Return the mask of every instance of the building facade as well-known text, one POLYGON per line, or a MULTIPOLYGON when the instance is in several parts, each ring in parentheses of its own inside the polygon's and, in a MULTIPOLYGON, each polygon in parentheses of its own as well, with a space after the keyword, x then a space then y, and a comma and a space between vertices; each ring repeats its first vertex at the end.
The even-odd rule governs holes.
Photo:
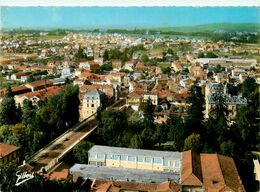
POLYGON ((92 90, 88 90, 84 96, 83 100, 82 111, 82 117, 83 119, 87 118, 93 114, 97 112, 98 108, 102 106, 102 102, 104 98, 104 93, 97 89, 90 89, 92 90))
POLYGON ((147 170, 162 171, 168 171, 178 173, 180 172, 181 164, 181 153, 179 152, 160 151, 150 150, 134 149, 126 148, 112 147, 95 145, 89 150, 88 155, 88 164, 93 165, 122 168, 133 169, 147 170))
POLYGON ((205 110, 205 117, 208 118, 209 116, 210 111, 213 109, 217 102, 216 97, 217 94, 221 94, 225 101, 226 107, 227 105, 228 115, 229 119, 232 120, 236 117, 237 111, 237 107, 241 105, 247 105, 247 99, 239 96, 231 96, 227 94, 227 90, 226 85, 224 85, 220 83, 210 83, 206 85, 205 94, 205 105, 206 103, 205 110))

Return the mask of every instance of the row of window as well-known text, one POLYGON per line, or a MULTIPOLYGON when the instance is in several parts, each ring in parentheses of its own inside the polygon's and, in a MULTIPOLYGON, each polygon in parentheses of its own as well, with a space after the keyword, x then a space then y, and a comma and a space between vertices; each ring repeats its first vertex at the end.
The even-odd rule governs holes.
POLYGON ((163 161, 163 159, 161 158, 153 157, 155 158, 149 157, 139 156, 135 157, 137 156, 118 155, 106 154, 108 155, 103 154, 99 154, 89 153, 89 158, 92 158, 100 160, 110 159, 111 160, 117 160, 133 162, 150 163, 160 164, 165 166, 172 167, 180 167, 180 162, 178 161, 163 161))
POLYGON ((91 97, 87 97, 87 99, 98 99, 98 97, 94 98, 96 97, 89 98, 91 97))
POLYGON ((94 107, 94 104, 87 104, 87 107, 94 107))

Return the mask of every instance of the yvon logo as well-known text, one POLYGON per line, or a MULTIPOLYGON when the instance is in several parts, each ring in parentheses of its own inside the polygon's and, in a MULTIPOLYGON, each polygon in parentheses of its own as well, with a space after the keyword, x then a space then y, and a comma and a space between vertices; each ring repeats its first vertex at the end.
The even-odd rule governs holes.
POLYGON ((15 186, 18 186, 23 183, 29 180, 34 178, 34 173, 29 173, 25 171, 26 172, 17 171, 16 174, 17 178, 15 186))

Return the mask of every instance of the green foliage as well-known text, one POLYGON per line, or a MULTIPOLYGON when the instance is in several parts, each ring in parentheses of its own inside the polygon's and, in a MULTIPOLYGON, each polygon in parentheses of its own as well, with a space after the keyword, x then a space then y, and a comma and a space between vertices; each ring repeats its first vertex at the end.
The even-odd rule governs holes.
POLYGON ((223 69, 225 68, 222 68, 219 64, 214 68, 214 72, 216 73, 220 73, 225 70, 223 69))
POLYGON ((152 103, 152 100, 150 98, 145 102, 144 109, 144 117, 143 121, 145 126, 146 127, 150 129, 154 130, 155 126, 154 121, 154 107, 152 103))
POLYGON ((15 101, 13 97, 4 97, 0 104, 0 125, 8 125, 17 123, 19 119, 19 115, 20 115, 17 107, 16 106, 15 101))
POLYGON ((200 153, 202 146, 201 136, 198 134, 193 133, 185 139, 184 146, 184 150, 191 150, 195 152, 200 153))
POLYGON ((148 55, 144 54, 142 54, 140 60, 141 62, 146 63, 150 60, 149 59, 148 55))
POLYGON ((111 63, 107 63, 109 64, 104 64, 99 67, 95 70, 95 73, 99 74, 103 74, 104 72, 111 71, 113 68, 111 63))
POLYGON ((167 68, 162 68, 163 75, 164 74, 171 75, 171 68, 169 67, 165 67, 167 68))
POLYGON ((103 126, 98 128, 97 132, 98 132, 99 137, 102 138, 103 142, 111 146, 117 146, 121 143, 121 139, 123 135, 123 131, 127 128, 128 123, 127 122, 126 115, 122 112, 111 108, 107 108, 109 109, 104 110, 101 115, 102 124, 103 126))
POLYGON ((143 144, 144 146, 142 138, 139 134, 135 134, 135 136, 134 134, 132 138, 131 138, 129 147, 132 148, 137 148, 138 149, 143 148, 143 144))
POLYGON ((84 59, 88 59, 88 58, 85 52, 84 53, 84 49, 80 48, 79 48, 77 52, 76 52, 74 56, 76 60, 84 59))
POLYGON ((12 144, 17 146, 21 146, 21 152, 23 157, 27 156, 31 154, 41 147, 49 142, 57 136, 65 131, 70 127, 74 125, 78 122, 79 116, 79 91, 77 86, 68 85, 57 94, 49 98, 45 101, 40 102, 38 107, 33 106, 31 100, 24 100, 22 109, 19 104, 16 108, 15 102, 13 97, 5 97, 0 105, 1 128, 0 126, 0 142, 12 144))
POLYGON ((30 75, 27 80, 27 82, 31 82, 35 81, 35 79, 33 75, 30 75))
POLYGON ((94 144, 88 141, 82 141, 73 149, 73 153, 74 155, 80 163, 87 164, 88 162, 88 151, 94 144))
POLYGON ((173 114, 172 113, 169 117, 169 118, 166 123, 166 127, 168 131, 168 132, 167 136, 169 141, 174 141, 174 150, 180 151, 182 150, 184 145, 184 141, 187 136, 186 130, 184 126, 184 122, 182 118, 173 114))
POLYGON ((189 103, 191 104, 187 112, 188 114, 188 115, 185 120, 185 126, 187 130, 188 134, 192 134, 193 132, 197 133, 202 134, 203 130, 203 126, 204 114, 203 115, 204 108, 204 104, 205 102, 203 94, 202 96, 201 88, 197 86, 193 85, 191 88, 191 95, 188 99, 189 103))
POLYGON ((242 84, 240 92, 241 92, 242 96, 246 98, 248 100, 250 99, 250 95, 257 89, 258 85, 257 85, 255 80, 256 79, 249 77, 248 76, 242 84))
POLYGON ((215 53, 211 52, 208 52, 206 55, 207 58, 217 58, 218 57, 215 53))
POLYGON ((220 153, 224 155, 229 155, 234 156, 235 152, 235 143, 231 140, 226 141, 228 142, 223 142, 220 146, 220 153))

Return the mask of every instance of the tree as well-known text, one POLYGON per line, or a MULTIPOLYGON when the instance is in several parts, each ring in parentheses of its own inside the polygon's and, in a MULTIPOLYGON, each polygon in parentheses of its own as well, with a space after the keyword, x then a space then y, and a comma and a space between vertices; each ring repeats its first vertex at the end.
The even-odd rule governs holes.
POLYGON ((123 132, 128 126, 126 115, 122 112, 121 111, 110 108, 108 108, 102 112, 102 119, 103 127, 98 127, 97 133, 100 138, 102 138, 103 142, 111 146, 118 146, 120 143, 121 145, 121 139, 123 135, 123 132))
POLYGON ((149 59, 148 55, 144 54, 141 56, 141 62, 146 63, 150 60, 149 59))
POLYGON ((74 55, 77 60, 83 59, 87 59, 87 55, 86 54, 82 48, 79 48, 75 55, 74 55))
POLYGON ((198 57, 199 58, 204 58, 205 56, 203 52, 199 52, 198 57))
POLYGON ((194 151, 198 153, 200 153, 202 147, 201 136, 198 134, 192 133, 190 136, 185 139, 184 146, 184 150, 190 150, 194 151))
POLYGON ((167 68, 162 68, 163 75, 164 74, 170 75, 171 73, 171 68, 169 67, 165 67, 167 68))
POLYGON ((172 113, 169 117, 169 118, 166 123, 166 130, 164 131, 168 131, 168 140, 173 141, 174 141, 174 150, 180 151, 182 150, 184 145, 184 141, 187 135, 186 130, 184 126, 184 123, 182 118, 173 114, 172 113))
POLYGON ((23 101, 22 114, 22 120, 23 124, 27 125, 31 123, 36 114, 36 110, 34 106, 32 104, 31 100, 26 99, 23 101))
POLYGON ((247 77, 243 83, 242 84, 240 92, 241 92, 242 96, 249 100, 250 98, 251 93, 252 93, 256 90, 258 86, 254 78, 251 77, 247 77))
POLYGON ((235 143, 231 140, 226 141, 228 142, 223 142, 220 146, 220 153, 224 155, 233 156, 234 156, 235 152, 235 143))
POLYGON ((14 98, 12 97, 4 97, 1 103, 0 104, 0 125, 7 125, 14 124, 16 123, 18 118, 17 115, 17 110, 14 98))
POLYGON ((145 102, 144 109, 144 119, 143 121, 146 128, 150 128, 150 129, 154 130, 155 127, 154 122, 154 107, 152 103, 152 100, 150 98, 145 102))
POLYGON ((207 58, 217 58, 218 57, 215 53, 211 52, 209 52, 206 54, 207 58))
POLYGON ((107 48, 104 52, 103 57, 104 62, 105 61, 109 60, 109 56, 107 48))
POLYGON ((28 80, 27 78, 27 82, 34 82, 35 80, 34 76, 33 75, 29 75, 28 80))
POLYGON ((185 119, 185 126, 187 130, 189 135, 194 132, 197 133, 202 134, 203 127, 204 113, 203 115, 204 107, 204 96, 202 95, 201 88, 198 86, 193 85, 191 88, 191 94, 188 100, 190 104, 190 106, 187 112, 188 114, 188 115, 185 119))
POLYGON ((88 151, 94 144, 88 141, 82 141, 73 149, 73 153, 74 155, 80 163, 87 164, 88 162, 88 151))
POLYGON ((138 134, 136 134, 131 138, 129 147, 132 148, 137 148, 138 149, 143 148, 143 142, 142 137, 138 134))
POLYGON ((219 145, 225 141, 227 141, 229 137, 228 133, 229 131, 228 122, 227 118, 228 112, 227 107, 225 101, 225 97, 221 94, 223 93, 216 93, 213 95, 213 99, 215 103, 211 111, 210 112, 209 117, 205 123, 206 133, 208 146, 212 149, 216 151, 219 151, 219 145))

